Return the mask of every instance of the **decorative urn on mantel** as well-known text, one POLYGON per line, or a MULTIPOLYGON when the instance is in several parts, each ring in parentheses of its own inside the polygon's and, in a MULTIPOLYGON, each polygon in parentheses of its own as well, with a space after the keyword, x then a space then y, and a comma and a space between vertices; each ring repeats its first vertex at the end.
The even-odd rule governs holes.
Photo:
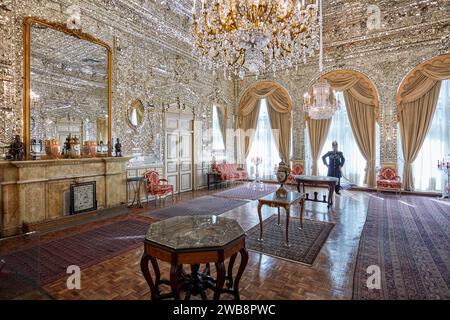
POLYGON ((282 161, 278 164, 278 169, 276 174, 277 180, 277 181, 281 184, 279 189, 277 189, 276 194, 277 197, 287 197, 287 191, 283 186, 286 181, 288 178, 291 171, 288 165, 287 165, 282 161))

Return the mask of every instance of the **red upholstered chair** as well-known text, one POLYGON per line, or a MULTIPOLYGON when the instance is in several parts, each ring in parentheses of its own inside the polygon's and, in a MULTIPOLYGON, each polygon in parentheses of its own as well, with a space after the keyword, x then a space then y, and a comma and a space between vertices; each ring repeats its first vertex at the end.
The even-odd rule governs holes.
POLYGON ((160 179, 159 177, 159 173, 156 171, 148 171, 144 173, 144 176, 146 180, 146 187, 147 195, 153 195, 157 199, 161 197, 170 193, 172 197, 172 201, 174 201, 173 192, 173 185, 168 184, 168 181, 165 179, 160 179))
POLYGON ((304 175, 304 166, 301 164, 298 163, 294 165, 288 178, 286 183, 289 184, 296 184, 295 176, 300 175, 304 175))
POLYGON ((377 193, 381 190, 393 190, 397 193, 398 191, 401 195, 401 191, 402 185, 400 176, 398 176, 394 168, 386 167, 382 169, 381 170, 379 175, 377 178, 377 193))

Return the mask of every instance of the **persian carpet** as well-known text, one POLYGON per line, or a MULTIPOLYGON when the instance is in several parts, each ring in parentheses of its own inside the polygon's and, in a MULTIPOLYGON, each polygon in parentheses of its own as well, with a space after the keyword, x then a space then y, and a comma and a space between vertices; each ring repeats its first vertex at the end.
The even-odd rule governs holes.
POLYGON ((369 201, 367 216, 360 240, 354 275, 354 284, 353 299, 382 299, 386 300, 397 299, 450 299, 450 202, 442 201, 428 197, 407 195, 398 196, 384 195, 380 196, 372 195, 369 201), (381 277, 378 282, 373 271, 379 267, 381 277))
POLYGON ((110 223, 85 231, 53 240, 47 241, 5 254, 0 257, 3 262, 3 267, 0 273, 0 299, 7 299, 12 298, 14 288, 4 287, 10 284, 23 284, 29 287, 37 287, 46 285, 66 275, 67 267, 71 265, 76 265, 83 269, 106 260, 142 245, 146 233, 150 224, 155 220, 147 218, 130 218, 110 223))
POLYGON ((226 190, 213 194, 214 196, 219 197, 237 199, 256 200, 277 190, 279 186, 272 184, 267 184, 265 183, 261 185, 257 184, 254 184, 250 182, 250 183, 226 190))
POLYGON ((149 211, 147 214, 161 220, 177 216, 212 215, 219 215, 230 210, 243 205, 247 203, 247 201, 230 199, 210 196, 204 196, 197 198, 171 206, 155 210, 149 211))
POLYGON ((277 215, 273 215, 263 221, 263 241, 258 240, 260 230, 258 224, 252 228, 247 232, 246 245, 248 249, 284 259, 301 263, 311 266, 321 249, 334 225, 333 223, 306 219, 303 220, 303 229, 299 229, 300 223, 299 218, 291 217, 289 224, 289 239, 290 247, 285 246, 285 217, 281 217, 281 225, 277 226, 277 215))

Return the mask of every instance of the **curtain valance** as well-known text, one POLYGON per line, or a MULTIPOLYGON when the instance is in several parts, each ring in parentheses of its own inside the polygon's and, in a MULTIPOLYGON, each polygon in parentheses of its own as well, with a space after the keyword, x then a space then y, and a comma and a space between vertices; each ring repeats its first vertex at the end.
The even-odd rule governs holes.
POLYGON ((264 81, 254 85, 251 89, 246 92, 241 99, 239 111, 239 116, 245 116, 249 115, 258 104, 259 99, 267 98, 271 108, 275 111, 281 113, 289 113, 292 108, 292 104, 291 99, 287 91, 279 85, 273 82, 268 81, 264 81))

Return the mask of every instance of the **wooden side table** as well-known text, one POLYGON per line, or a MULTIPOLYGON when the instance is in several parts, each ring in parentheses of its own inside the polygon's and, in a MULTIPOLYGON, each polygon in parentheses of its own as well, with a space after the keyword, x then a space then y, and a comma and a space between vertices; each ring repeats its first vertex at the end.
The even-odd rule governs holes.
POLYGON ((297 188, 300 193, 301 191, 301 186, 303 192, 306 196, 306 201, 311 201, 315 202, 326 203, 328 208, 332 207, 333 205, 334 192, 339 179, 334 177, 322 176, 303 176, 295 176, 295 180, 297 181, 297 188), (314 198, 310 198, 308 193, 305 193, 305 186, 309 186, 318 187, 324 186, 328 188, 328 199, 326 195, 323 195, 323 199, 318 199, 318 192, 314 192, 314 198))
POLYGON ((220 179, 220 173, 214 172, 208 172, 207 175, 207 187, 209 191, 212 184, 216 186, 221 184, 225 182, 221 180, 220 179))
POLYGON ((262 207, 265 205, 272 207, 276 207, 278 210, 278 225, 280 225, 280 208, 284 208, 286 216, 285 237, 285 245, 290 247, 289 243, 288 230, 289 232, 290 210, 290 206, 298 202, 300 205, 300 229, 304 228, 302 223, 303 217, 305 198, 303 194, 298 192, 288 192, 287 197, 278 197, 274 191, 273 193, 259 199, 258 200, 258 213, 260 229, 260 234, 258 240, 263 241, 263 228, 262 211, 262 207))
POLYGON ((245 248, 245 232, 235 220, 216 216, 188 216, 186 217, 176 217, 155 223, 150 226, 144 242, 144 253, 141 259, 141 270, 150 288, 152 300, 171 298, 179 300, 181 291, 185 291, 185 299, 189 299, 193 295, 200 295, 202 299, 207 299, 206 290, 211 289, 214 293, 213 299, 218 300, 222 293, 228 293, 234 296, 235 300, 240 300, 239 283, 248 262, 248 254, 245 248), (169 279, 163 279, 158 264, 158 260, 169 262, 171 266, 169 279), (233 278, 233 268, 239 252, 241 259, 236 276, 233 278), (210 263, 214 263, 217 273, 217 279, 210 276, 210 263), (166 285, 170 287, 171 291, 165 294, 161 294, 160 285, 166 285), (189 274, 184 270, 183 265, 190 265, 191 273, 189 274), (150 261, 156 278, 152 278, 149 267, 150 261), (224 263, 227 258, 230 258, 227 270, 224 263), (204 270, 200 272, 200 264, 206 264, 204 270))
POLYGON ((134 196, 131 205, 129 205, 129 207, 133 207, 135 202, 137 207, 142 208, 141 195, 141 190, 142 186, 146 181, 145 177, 130 177, 128 178, 127 179, 127 184, 132 184, 134 196))

